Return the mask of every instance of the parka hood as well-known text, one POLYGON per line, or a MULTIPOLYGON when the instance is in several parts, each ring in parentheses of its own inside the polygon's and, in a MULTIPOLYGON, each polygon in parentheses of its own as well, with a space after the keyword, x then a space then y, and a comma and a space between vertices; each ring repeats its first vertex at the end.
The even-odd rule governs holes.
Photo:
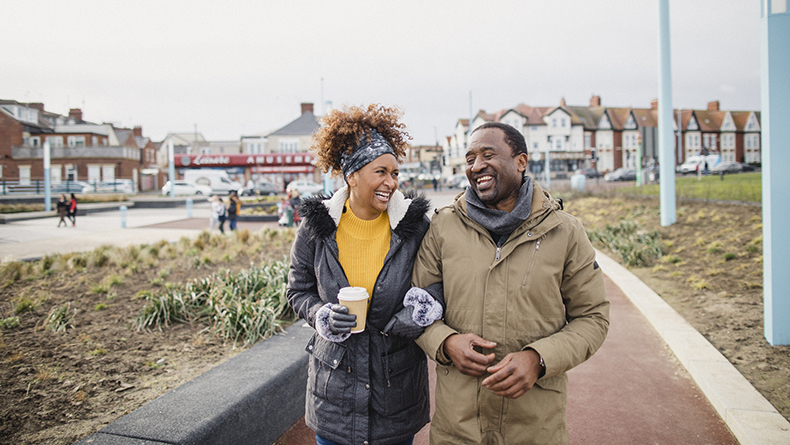
MULTIPOLYGON (((299 213, 303 219, 301 230, 306 230, 312 239, 329 237, 334 235, 343 212, 344 205, 349 196, 349 188, 345 186, 337 191, 331 198, 321 195, 315 195, 304 200, 299 208, 299 213)), ((430 207, 430 203, 423 194, 418 194, 412 191, 404 195, 401 191, 395 190, 388 204, 387 211, 391 229, 402 238, 407 239, 420 235, 420 222, 425 216, 430 207)))

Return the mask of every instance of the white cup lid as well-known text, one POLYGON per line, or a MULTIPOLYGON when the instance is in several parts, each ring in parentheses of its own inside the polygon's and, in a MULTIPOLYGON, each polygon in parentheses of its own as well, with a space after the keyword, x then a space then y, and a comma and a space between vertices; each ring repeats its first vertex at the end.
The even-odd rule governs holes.
POLYGON ((338 296, 338 300, 353 301, 364 300, 368 299, 368 294, 366 288, 362 287, 345 287, 340 289, 338 296))

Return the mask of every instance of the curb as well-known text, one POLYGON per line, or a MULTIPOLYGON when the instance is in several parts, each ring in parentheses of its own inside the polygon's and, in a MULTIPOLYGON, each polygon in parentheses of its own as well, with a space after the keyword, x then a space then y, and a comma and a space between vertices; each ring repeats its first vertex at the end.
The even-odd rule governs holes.
MULTIPOLYGON (((100 203, 95 203, 79 204, 77 210, 77 216, 83 216, 87 214, 118 210, 122 206, 129 208, 135 206, 134 201, 116 201, 118 202, 100 203)), ((25 212, 4 214, 0 215, 0 224, 6 224, 18 221, 47 218, 57 218, 57 210, 45 211, 25 212)))
POLYGON ((304 348, 314 331, 302 320, 298 320, 282 333, 271 337, 117 420, 91 435, 79 441, 75 445, 210 444, 222 445, 271 444, 304 415, 308 357, 304 348))
POLYGON ((596 249, 597 260, 604 272, 623 292, 655 329, 688 372, 741 444, 790 444, 790 424, 748 381, 718 350, 654 291, 623 266, 596 249))

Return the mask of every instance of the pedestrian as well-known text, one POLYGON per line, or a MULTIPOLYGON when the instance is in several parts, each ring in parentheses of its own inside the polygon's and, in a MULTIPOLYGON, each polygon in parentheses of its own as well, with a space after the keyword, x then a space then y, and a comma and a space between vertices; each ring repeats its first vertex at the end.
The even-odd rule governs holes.
POLYGON ((289 193, 289 204, 293 210, 293 225, 298 227, 301 220, 298 209, 301 204, 302 200, 299 193, 296 189, 292 189, 289 193))
POLYGON ((562 204, 525 174, 529 160, 524 136, 512 126, 490 121, 473 130, 466 153, 466 174, 470 184, 449 206, 437 211, 416 258, 412 280, 419 288, 443 282, 444 318, 428 326, 417 342, 437 364, 436 409, 431 424, 431 444, 568 444, 566 406, 568 381, 566 372, 589 358, 603 344, 609 326, 609 308, 602 271, 595 260, 595 252, 580 221, 562 210, 562 204))
POLYGON ((74 193, 71 193, 70 196, 71 198, 69 203, 68 216, 69 218, 72 222, 72 226, 76 226, 77 204, 77 200, 74 193))
POLYGON ((221 233, 224 233, 225 210, 225 206, 217 195, 213 195, 210 199, 210 231, 213 231, 215 226, 218 226, 221 233))
POLYGON ((431 205, 423 196, 405 195, 398 190, 399 160, 405 157, 408 135, 399 121, 400 111, 371 104, 368 108, 352 107, 332 111, 323 118, 323 125, 314 136, 317 167, 343 176, 346 185, 329 198, 317 194, 305 199, 300 208, 304 224, 298 229, 292 246, 287 296, 295 312, 316 330, 306 349, 309 354, 305 422, 316 434, 316 444, 411 444, 414 436, 429 420, 429 399, 426 355, 413 341, 434 318, 441 315, 441 307, 422 289, 410 289, 410 273, 416 252, 429 223, 425 213, 431 205), (339 290, 348 286, 363 287, 370 296, 365 329, 358 333, 350 334, 357 320, 337 299, 339 290), (405 308, 403 302, 408 298, 410 305, 405 308), (434 317, 421 317, 429 312, 434 317))
POLYGON ((67 199, 65 194, 61 194, 57 203, 57 213, 59 217, 59 222, 57 227, 60 228, 62 224, 67 227, 67 223, 65 219, 68 213, 68 202, 65 200, 67 199))
POLYGON ((236 230, 237 226, 237 222, 239 209, 240 205, 239 204, 238 199, 235 194, 231 193, 228 198, 227 213, 227 218, 229 222, 229 229, 232 231, 236 230))
POLYGON ((432 183, 434 192, 438 191, 438 181, 436 177, 434 176, 432 180, 432 183))

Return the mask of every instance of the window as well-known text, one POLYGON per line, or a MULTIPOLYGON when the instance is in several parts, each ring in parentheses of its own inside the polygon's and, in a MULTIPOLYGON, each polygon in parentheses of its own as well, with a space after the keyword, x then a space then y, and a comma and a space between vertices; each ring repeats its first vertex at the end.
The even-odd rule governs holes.
POLYGON ((101 181, 101 165, 88 165, 88 182, 92 184, 101 181))
POLYGON ((39 147, 41 146, 40 137, 37 136, 29 138, 29 142, 30 146, 35 147, 39 147))
POLYGON ((209 147, 201 147, 200 150, 200 154, 206 155, 210 155, 211 153, 211 148, 209 147))
POLYGON ((552 126, 555 127, 557 126, 557 120, 558 119, 554 118, 552 120, 552 126))
POLYGON ((115 165, 103 165, 102 168, 102 180, 105 181, 114 181, 115 179, 115 165))
POLYGON ((561 120, 561 127, 563 127, 563 129, 566 125, 566 120, 567 119, 563 118, 561 120))
POLYGON ((47 136, 45 141, 49 143, 51 148, 59 148, 63 147, 63 137, 61 136, 47 136))
POLYGON ((69 148, 70 147, 73 148, 85 147, 85 136, 68 136, 68 140, 67 138, 69 148))
POLYGON ((51 184, 60 184, 62 181, 62 170, 60 165, 51 165, 50 172, 51 184))
POLYGON ((558 150, 562 150, 562 139, 560 138, 558 138, 554 140, 555 149, 558 150))
POLYGON ((92 136, 91 139, 91 146, 97 146, 98 144, 98 138, 96 136, 92 136))
POLYGON ((31 181, 31 166, 27 165, 24 166, 20 165, 19 168, 19 185, 30 185, 31 181))
POLYGON ((584 145, 587 149, 591 148, 591 134, 589 133, 585 133, 584 138, 584 145))

